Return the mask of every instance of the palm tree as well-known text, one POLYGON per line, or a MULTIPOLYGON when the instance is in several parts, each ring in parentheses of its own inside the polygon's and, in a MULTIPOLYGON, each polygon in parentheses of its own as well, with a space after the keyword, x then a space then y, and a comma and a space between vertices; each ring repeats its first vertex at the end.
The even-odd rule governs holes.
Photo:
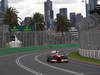
POLYGON ((6 24, 10 26, 14 25, 18 25, 18 18, 17 13, 18 13, 16 9, 11 7, 9 8, 8 8, 4 14, 4 24, 6 24))
POLYGON ((36 29, 37 31, 41 31, 44 30, 44 19, 43 15, 39 13, 35 13, 33 16, 33 22, 35 26, 36 24, 36 29))
POLYGON ((57 26, 56 31, 58 32, 62 32, 63 35, 63 32, 67 31, 68 32, 70 27, 70 23, 68 19, 64 16, 62 16, 60 15, 57 19, 57 26))

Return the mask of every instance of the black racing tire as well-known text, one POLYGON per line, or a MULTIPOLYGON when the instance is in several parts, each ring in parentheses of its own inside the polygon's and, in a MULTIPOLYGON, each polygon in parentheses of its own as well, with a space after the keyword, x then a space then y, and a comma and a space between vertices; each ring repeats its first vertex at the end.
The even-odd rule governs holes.
POLYGON ((47 62, 50 62, 49 58, 47 58, 47 62))
POLYGON ((66 63, 70 62, 68 61, 64 62, 66 63))

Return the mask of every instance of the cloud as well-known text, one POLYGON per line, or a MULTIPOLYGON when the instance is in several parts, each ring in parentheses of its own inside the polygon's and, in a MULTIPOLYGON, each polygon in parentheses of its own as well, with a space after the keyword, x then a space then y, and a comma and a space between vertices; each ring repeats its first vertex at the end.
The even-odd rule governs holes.
POLYGON ((20 17, 23 19, 25 18, 23 17, 30 16, 31 16, 34 10, 34 1, 32 0, 23 0, 23 1, 15 3, 9 3, 9 8, 10 6, 16 8, 17 11, 19 12, 18 15, 20 17))
MULTIPOLYGON (((68 4, 75 3, 81 0, 50 0, 55 4, 68 4)), ((47 0, 37 0, 36 3, 37 4, 42 4, 47 0)))
POLYGON ((75 3, 79 0, 57 0, 59 1, 55 0, 54 1, 54 3, 57 4, 68 4, 75 3))
POLYGON ((23 1, 25 0, 8 0, 10 4, 11 3, 18 3, 23 1))
MULTIPOLYGON (((18 16, 22 18, 23 19, 25 18, 23 17, 31 16, 34 14, 32 13, 39 12, 43 14, 44 14, 44 2, 47 0, 8 0, 10 1, 9 5, 12 7, 16 8, 17 9, 19 13, 18 16)), ((71 11, 77 12, 81 12, 82 11, 81 8, 82 10, 81 2, 82 4, 81 0, 52 0, 53 2, 53 6, 55 17, 58 12, 59 14, 59 9, 62 8, 68 8, 68 12, 73 12, 71 11)))

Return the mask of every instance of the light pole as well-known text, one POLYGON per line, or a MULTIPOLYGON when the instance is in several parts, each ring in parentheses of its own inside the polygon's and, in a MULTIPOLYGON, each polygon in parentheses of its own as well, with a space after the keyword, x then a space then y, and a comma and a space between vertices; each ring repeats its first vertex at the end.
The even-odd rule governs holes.
POLYGON ((83 3, 85 3, 85 11, 87 17, 88 15, 88 9, 87 0, 82 0, 83 3))
POLYGON ((37 45, 37 39, 36 28, 36 22, 35 24, 35 45, 37 45))

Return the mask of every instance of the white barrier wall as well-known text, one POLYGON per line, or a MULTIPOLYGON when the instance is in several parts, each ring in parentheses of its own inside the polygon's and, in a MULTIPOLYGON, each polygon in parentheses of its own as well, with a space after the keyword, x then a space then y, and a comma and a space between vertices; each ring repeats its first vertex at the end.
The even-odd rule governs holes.
POLYGON ((79 54, 82 56, 93 58, 100 59, 100 50, 89 50, 83 49, 79 49, 79 54))

